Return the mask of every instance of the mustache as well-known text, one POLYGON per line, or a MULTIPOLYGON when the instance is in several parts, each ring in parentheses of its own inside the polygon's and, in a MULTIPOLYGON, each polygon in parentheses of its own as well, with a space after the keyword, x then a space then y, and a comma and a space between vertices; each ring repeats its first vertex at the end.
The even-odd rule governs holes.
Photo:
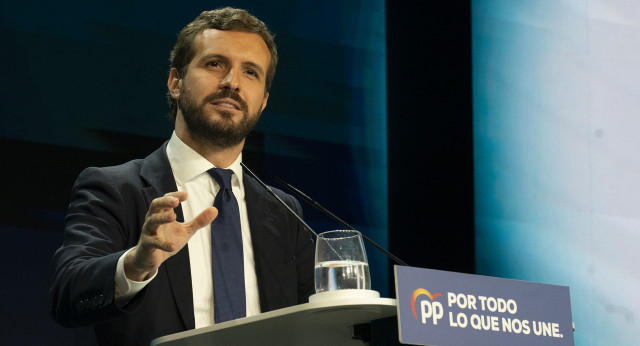
POLYGON ((210 103, 225 98, 229 98, 239 103, 241 111, 248 112, 248 106, 246 102, 240 97, 238 93, 233 91, 229 89, 223 89, 220 91, 209 95, 204 99, 203 104, 210 103))

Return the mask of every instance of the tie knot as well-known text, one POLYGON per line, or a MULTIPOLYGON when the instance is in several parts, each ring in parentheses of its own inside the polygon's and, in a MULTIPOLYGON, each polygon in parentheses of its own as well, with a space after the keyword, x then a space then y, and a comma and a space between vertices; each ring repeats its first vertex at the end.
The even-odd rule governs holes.
POLYGON ((207 171, 215 181, 220 185, 221 189, 230 190, 232 189, 231 180, 233 174, 233 170, 228 169, 213 168, 207 171))

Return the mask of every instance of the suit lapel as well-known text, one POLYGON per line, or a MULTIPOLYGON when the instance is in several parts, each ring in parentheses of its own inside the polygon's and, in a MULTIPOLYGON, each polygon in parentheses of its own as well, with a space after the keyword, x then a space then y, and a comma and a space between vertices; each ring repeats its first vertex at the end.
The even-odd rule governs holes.
POLYGON ((282 207, 252 178, 245 174, 243 178, 245 190, 245 196, 254 254, 256 275, 258 283, 261 311, 265 312, 295 304, 288 302, 287 294, 279 283, 287 260, 285 240, 282 231, 282 225, 276 216, 278 209, 282 207))
MULTIPOLYGON (((163 263, 159 270, 166 270, 166 274, 183 321, 187 329, 195 329, 195 323, 191 274, 188 247, 188 244, 179 252, 163 263)), ((177 188, 166 152, 167 141, 164 145, 146 158, 143 163, 140 174, 142 179, 147 183, 147 187, 143 188, 142 192, 146 200, 148 206, 154 198, 160 197, 169 192, 177 191, 177 188)), ((178 206, 175 211, 177 215, 177 222, 184 222, 181 206, 178 206)))

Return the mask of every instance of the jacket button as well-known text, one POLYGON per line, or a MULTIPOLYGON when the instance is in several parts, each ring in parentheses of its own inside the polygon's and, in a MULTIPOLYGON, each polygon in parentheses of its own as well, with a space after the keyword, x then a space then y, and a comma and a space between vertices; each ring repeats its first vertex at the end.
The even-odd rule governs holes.
POLYGON ((87 310, 87 300, 83 299, 78 302, 79 308, 82 312, 86 312, 87 310))

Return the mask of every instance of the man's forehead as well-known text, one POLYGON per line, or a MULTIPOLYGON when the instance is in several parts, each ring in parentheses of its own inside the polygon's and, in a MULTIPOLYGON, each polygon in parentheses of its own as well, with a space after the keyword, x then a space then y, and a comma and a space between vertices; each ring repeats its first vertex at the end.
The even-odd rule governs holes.
POLYGON ((193 46, 194 52, 190 63, 198 63, 209 56, 224 56, 228 58, 232 58, 255 66, 266 73, 271 62, 271 54, 263 38, 259 34, 240 31, 232 31, 213 29, 206 29, 196 35, 193 46))
POLYGON ((246 49, 265 52, 270 55, 269 50, 264 40, 259 34, 241 31, 221 30, 208 28, 197 34, 194 40, 195 46, 199 52, 204 49, 220 47, 227 48, 235 48, 247 50, 246 49))

